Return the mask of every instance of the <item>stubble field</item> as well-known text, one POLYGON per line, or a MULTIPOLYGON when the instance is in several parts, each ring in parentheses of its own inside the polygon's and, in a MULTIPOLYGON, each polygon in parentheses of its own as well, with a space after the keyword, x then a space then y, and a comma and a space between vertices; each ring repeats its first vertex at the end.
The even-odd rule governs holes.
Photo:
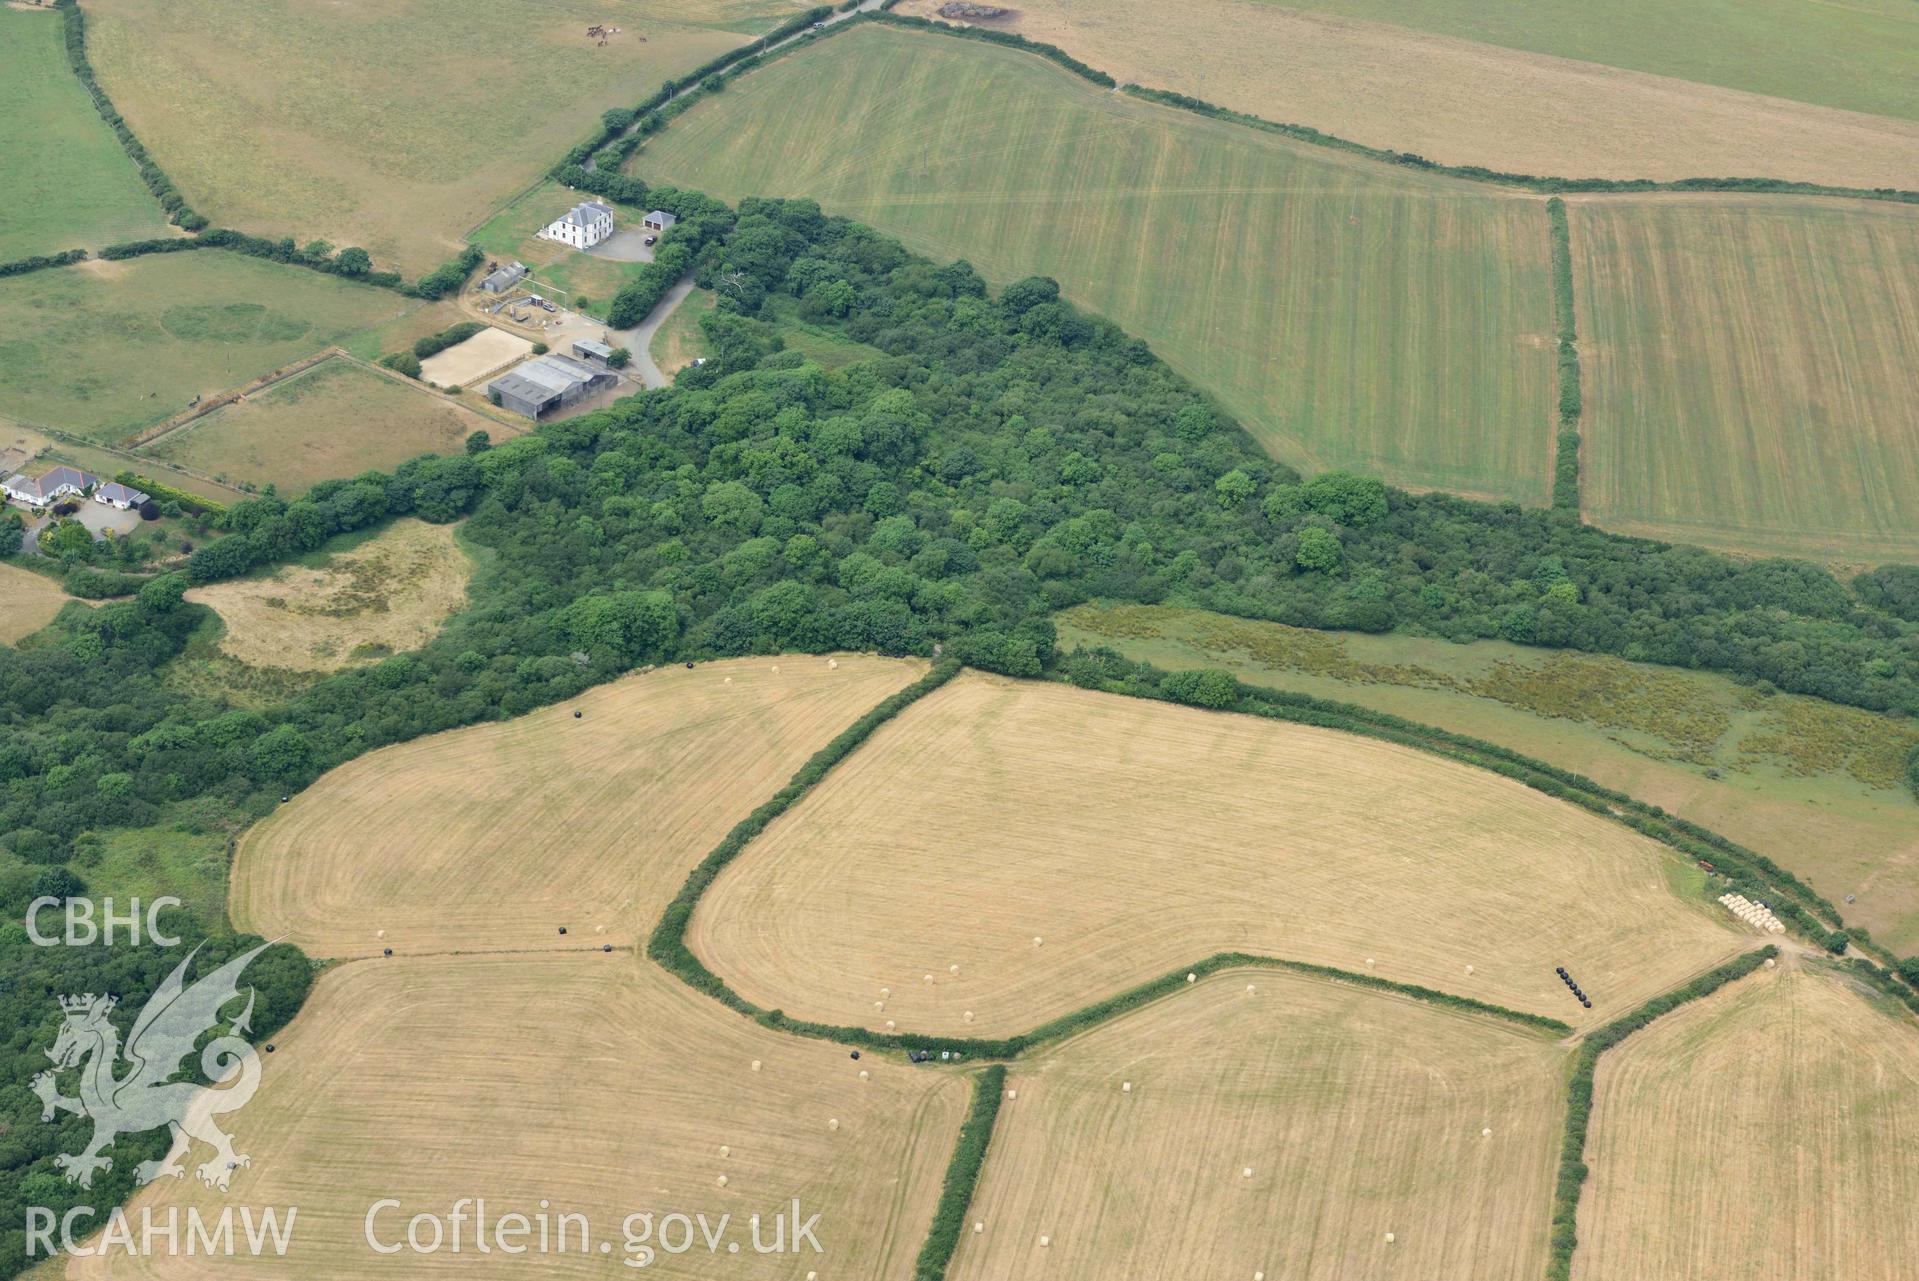
POLYGON ((236 854, 230 910, 236 926, 283 934, 315 956, 354 956, 510 947, 625 945, 644 937, 693 864, 740 818, 782 786, 806 758, 872 706, 918 677, 922 664, 853 656, 801 657, 734 660, 634 675, 513 721, 466 728, 377 751, 333 771, 250 831, 236 854))
POLYGON ((161 1181, 136 1197, 129 1213, 191 1206, 212 1219, 227 1205, 299 1207, 293 1244, 283 1259, 116 1253, 70 1263, 71 1280, 138 1279, 403 1277, 602 1277, 630 1274, 622 1220, 633 1213, 734 1216, 721 1239, 740 1248, 659 1255, 632 1275, 755 1281, 804 1277, 902 1277, 925 1235, 968 1090, 953 1074, 892 1062, 852 1063, 839 1048, 768 1033, 626 953, 440 956, 354 962, 322 975, 296 1022, 278 1037, 255 1098, 225 1122, 253 1163, 235 1174, 231 1196, 208 1190, 192 1177, 161 1181), (420 1212, 446 1218, 461 1198, 485 1199, 487 1216, 584 1214, 591 1229, 586 1249, 573 1228, 564 1249, 476 1256, 470 1203, 461 1252, 376 1254, 365 1241, 368 1211, 384 1197, 401 1202, 374 1215, 372 1236, 384 1245, 405 1241, 408 1218, 420 1212), (754 1254, 748 1216, 764 1214, 761 1243, 773 1242, 772 1218, 798 1198, 824 1252, 754 1254))
POLYGON ((1569 200, 1585 401, 1585 512, 1599 524, 1623 532, 1731 549, 1856 563, 1919 557, 1919 366, 1919 272, 1919 210, 1857 202, 1720 197, 1569 200))
MULTIPOLYGON (((1009 18, 984 24, 1058 46, 1119 80, 1186 94, 1278 122, 1301 124, 1372 146, 1418 154, 1444 163, 1539 175, 1670 180, 1711 175, 1765 176, 1846 186, 1919 188, 1919 123, 1610 66, 1401 26, 1398 12, 1373 21, 1252 0, 1186 0, 1176 10, 1144 0, 1112 0, 1094 7, 1067 0, 1025 0, 1009 18)), ((942 0, 908 0, 897 12, 932 18, 942 0)))
POLYGON ((318 5, 294 0, 103 0, 91 5, 90 50, 103 86, 190 203, 219 225, 367 248, 380 265, 418 276, 459 251, 461 236, 590 133, 602 111, 639 102, 660 84, 739 44, 802 6, 779 0, 700 0, 668 6, 648 0, 531 6, 506 0, 416 0, 318 5), (591 23, 621 27, 605 48, 583 34, 591 23))
POLYGON ((4 591, 6 607, 0 614, 0 643, 13 644, 47 625, 71 599, 54 579, 9 565, 0 564, 0 591, 4 591))
POLYGON ((514 434, 513 429, 419 388, 336 356, 144 446, 140 452, 199 472, 259 486, 272 482, 283 495, 299 495, 321 480, 354 476, 369 470, 388 470, 423 453, 458 453, 470 432, 485 428, 496 441, 514 434))
POLYGON ((1371 973, 1591 1026, 1738 951, 1742 936, 1674 892, 1699 876, 1643 837, 1499 777, 1373 740, 1260 720, 968 673, 904 711, 720 874, 693 915, 688 946, 749 1001, 805 1019, 907 1031, 988 1036, 1019 1032, 1219 951, 1235 950, 1371 973), (1596 1002, 1585 1012, 1553 972, 1566 964, 1596 1002))
POLYGON ((1601 1058, 1587 1159, 1593 1174, 1582 1204, 1573 1275, 1578 1281, 1614 1281, 1657 1276, 1713 1278, 1765 1277, 1783 1281, 1905 1281, 1919 1255, 1919 1221, 1905 1211, 1919 1200, 1919 1029, 1908 1014, 1882 1009, 1844 980, 1797 959, 1774 972, 1762 972, 1662 1019, 1601 1058))
POLYGON ((1265 1276, 1300 1281, 1394 1277, 1488 1281, 1532 1281, 1542 1265, 1567 1052, 1549 1038, 1501 1022, 1311 978, 1253 970, 1222 973, 1014 1066, 982 1181, 951 1273, 955 1281, 1157 1279, 1265 1276))
POLYGON ((1547 495, 1554 383, 1546 216, 1538 201, 1402 171, 1105 92, 1032 55, 930 35, 865 27, 742 78, 653 138, 635 161, 639 174, 735 199, 747 195, 806 196, 882 230, 940 261, 965 257, 997 284, 1034 273, 1057 277, 1069 298, 1117 322, 1214 395, 1279 459, 1307 469, 1348 465, 1402 483, 1542 503, 1547 495))

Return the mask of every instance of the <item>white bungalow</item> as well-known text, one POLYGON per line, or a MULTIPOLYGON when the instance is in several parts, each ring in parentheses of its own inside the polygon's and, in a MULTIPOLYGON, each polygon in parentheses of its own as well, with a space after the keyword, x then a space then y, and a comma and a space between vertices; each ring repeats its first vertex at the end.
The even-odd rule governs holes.
POLYGON ((96 489, 92 495, 95 502, 122 510, 138 507, 148 501, 150 496, 144 492, 116 482, 107 482, 96 489))
POLYGON ((589 201, 577 205, 537 234, 542 238, 557 241, 579 249, 591 248, 610 237, 614 230, 614 215, 611 206, 597 201, 589 201))

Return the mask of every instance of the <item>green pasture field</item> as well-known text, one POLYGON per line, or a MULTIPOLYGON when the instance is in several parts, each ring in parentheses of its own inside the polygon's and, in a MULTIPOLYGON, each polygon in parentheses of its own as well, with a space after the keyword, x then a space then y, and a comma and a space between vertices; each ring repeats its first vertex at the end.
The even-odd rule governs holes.
POLYGON ((1587 516, 1604 527, 1675 541, 1852 563, 1919 558, 1919 223, 1919 209, 1852 201, 1714 196, 1568 201, 1583 377, 1587 516))
POLYGON ((210 249, 113 263, 91 263, 0 280, 0 312, 9 318, 0 336, 0 412, 108 445, 184 409, 195 396, 231 388, 313 353, 358 330, 422 306, 417 300, 313 272, 210 249))
POLYGON ((1848 0, 1844 3, 1809 3, 1805 0, 1690 0, 1681 6, 1656 0, 1619 0, 1603 5, 1559 0, 1288 0, 1289 7, 1397 25, 1438 34, 1851 110, 1906 119, 1919 119, 1919 10, 1908 0, 1848 0))
POLYGON ((1802 877, 1838 906, 1847 920, 1901 953, 1919 950, 1919 807, 1900 783, 1906 757, 1919 741, 1919 722, 1741 686, 1721 676, 1488 641, 1462 645, 1436 639, 1308 631, 1194 610, 1132 605, 1087 605, 1057 615, 1061 648, 1103 645, 1168 669, 1222 667, 1245 681, 1357 704, 1500 744, 1664 807, 1765 854, 1802 877))
POLYGON ((484 428, 501 437, 509 430, 425 389, 336 357, 204 417, 143 447, 139 451, 213 477, 259 486, 273 482, 282 494, 300 494, 321 480, 357 475, 371 469, 388 470, 420 454, 458 452, 471 431, 484 428))
POLYGON ((90 50, 101 82, 157 160, 196 209, 219 225, 367 248, 381 266, 421 275, 459 251, 462 236, 590 133, 604 109, 635 104, 669 78, 685 73, 803 7, 797 0, 693 0, 673 5, 637 0, 529 4, 508 0, 386 0, 377 4, 315 4, 300 0, 115 0, 90 8, 90 50), (592 23, 620 27, 604 48, 583 33, 592 23))
POLYGON ((811 196, 938 259, 967 258, 997 284, 1033 273, 1055 276, 1073 301, 1114 320, 1215 396, 1278 458, 1307 470, 1348 466, 1407 484, 1544 504, 1548 496, 1554 379, 1547 215, 1537 200, 1391 168, 1104 91, 1033 55, 931 35, 868 26, 773 63, 690 110, 637 154, 634 168, 649 179, 696 187, 730 200, 749 195, 811 196))
POLYGON ((31 12, 0 6, 0 156, 5 158, 5 182, 0 184, 0 262, 164 234, 167 220, 67 63, 61 17, 56 12, 31 12))

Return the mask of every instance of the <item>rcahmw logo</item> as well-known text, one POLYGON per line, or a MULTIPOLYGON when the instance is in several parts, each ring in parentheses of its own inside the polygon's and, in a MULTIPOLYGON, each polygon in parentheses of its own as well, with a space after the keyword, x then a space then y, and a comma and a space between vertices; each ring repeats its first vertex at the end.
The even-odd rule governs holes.
POLYGON ((183 978, 199 947, 190 952, 159 986, 138 1014, 124 1047, 109 1017, 117 998, 90 993, 58 997, 64 1018, 48 1056, 54 1067, 35 1076, 31 1088, 43 1103, 43 1123, 63 1110, 93 1121, 93 1135, 81 1153, 58 1153, 53 1161, 69 1182, 90 1188, 95 1171, 112 1170, 113 1158, 101 1154, 120 1136, 169 1127, 173 1143, 161 1159, 141 1163, 134 1172, 139 1185, 185 1173, 180 1160, 197 1140, 213 1149, 213 1156, 196 1167, 197 1177, 210 1187, 226 1190, 235 1170, 250 1163, 215 1120, 240 1108, 254 1095, 260 1076, 260 1057, 246 1039, 256 995, 249 987, 245 1007, 231 1022, 229 1031, 210 1040, 200 1052, 200 1067, 211 1085, 172 1080, 201 1036, 219 1024, 222 1009, 239 995, 239 975, 270 944, 260 943, 189 986, 183 978), (59 1075, 78 1068, 75 1096, 60 1093, 59 1075))

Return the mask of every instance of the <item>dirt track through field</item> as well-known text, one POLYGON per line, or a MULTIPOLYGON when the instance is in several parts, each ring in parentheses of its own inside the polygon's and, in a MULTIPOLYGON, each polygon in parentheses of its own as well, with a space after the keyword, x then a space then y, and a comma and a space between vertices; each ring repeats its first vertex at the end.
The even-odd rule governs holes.
POLYGON ((1593 1172, 1581 1208, 1575 1281, 1634 1281, 1653 1277, 1785 1281, 1911 1281, 1919 1254, 1919 1149, 1919 1026, 1908 1014, 1883 1011, 1843 979, 1794 959, 1771 973, 1763 971, 1655 1023, 1601 1059, 1586 1161, 1593 1172))
POLYGON ((842 655, 742 659, 635 675, 511 721, 462 729, 381 750, 336 769, 249 832, 236 854, 230 909, 237 926, 291 939, 318 957, 429 952, 631 944, 645 936, 689 870, 731 826, 785 783, 806 758, 872 706, 925 671, 921 663, 842 655))
POLYGON ((688 942, 713 970, 752 1001, 805 1019, 911 1031, 983 1035, 1013 1034, 1221 950, 1239 950, 1361 971, 1585 1024, 1613 1016, 1739 950, 1745 938, 1671 890, 1668 877, 1688 872, 1669 851, 1610 822, 1486 772, 1356 736, 967 672, 890 722, 722 873, 696 910, 688 942), (1566 964, 1596 1001, 1584 1012, 1553 972, 1566 964))
POLYGON ((630 954, 422 957, 354 962, 326 973, 265 1064, 259 1095, 225 1122, 253 1163, 235 1174, 231 1196, 205 1189, 192 1177, 162 1181, 138 1196, 131 1211, 189 1206, 216 1217, 224 1205, 299 1207, 293 1246, 284 1259, 114 1256, 74 1261, 68 1277, 333 1281, 338 1278, 663 1276, 721 1281, 786 1281, 816 1269, 822 1277, 888 1279, 904 1275, 924 1236, 969 1091, 954 1074, 893 1062, 852 1063, 841 1049, 761 1030, 630 954), (579 1250, 577 1229, 566 1252, 476 1256, 470 1204, 463 1253, 376 1255, 364 1241, 368 1210, 384 1197, 402 1202, 374 1217, 374 1239, 397 1244, 416 1212, 446 1217, 461 1198, 484 1198, 487 1216, 582 1213, 611 1255, 579 1250), (735 1216, 726 1236, 741 1252, 666 1254, 637 1272, 624 1267, 623 1217, 645 1212, 735 1216), (767 1215, 762 1240, 772 1242, 771 1217, 799 1197, 803 1217, 818 1213, 822 1253, 763 1257, 753 1253, 748 1215, 767 1215))
POLYGON ((1543 1264, 1567 1050, 1548 1039, 1493 1020, 1312 979, 1251 970, 1224 973, 1013 1066, 986 1168, 951 1275, 954 1281, 1107 1281, 1112 1278, 1272 1277, 1295 1281, 1403 1277, 1434 1281, 1533 1281, 1543 1264))

